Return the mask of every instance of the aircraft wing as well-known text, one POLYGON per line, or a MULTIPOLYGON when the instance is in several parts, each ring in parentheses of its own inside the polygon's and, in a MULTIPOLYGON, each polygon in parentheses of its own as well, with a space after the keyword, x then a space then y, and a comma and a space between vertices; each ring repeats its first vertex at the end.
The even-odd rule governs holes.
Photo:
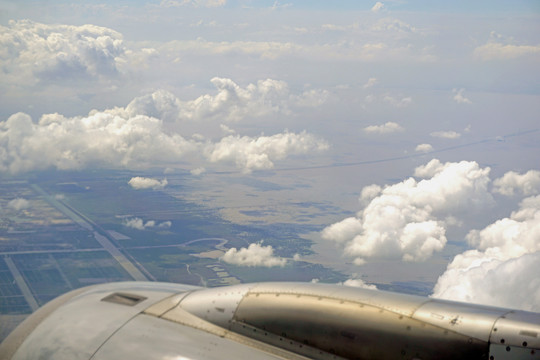
POLYGON ((169 360, 254 359, 507 359, 540 359, 540 314, 528 312, 432 299, 423 297, 335 285, 304 283, 256 283, 213 288, 201 288, 187 285, 151 282, 124 282, 98 285, 75 290, 52 301, 30 316, 10 334, 0 346, 0 359, 165 359, 169 360))

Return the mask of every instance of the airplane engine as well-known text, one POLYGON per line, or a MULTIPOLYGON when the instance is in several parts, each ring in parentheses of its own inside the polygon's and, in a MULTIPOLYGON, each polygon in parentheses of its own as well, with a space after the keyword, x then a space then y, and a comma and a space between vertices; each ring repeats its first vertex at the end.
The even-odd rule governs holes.
POLYGON ((245 284, 213 288, 201 288, 187 285, 152 282, 123 282, 98 285, 74 290, 46 304, 17 327, 0 346, 0 359, 168 359, 172 360, 233 358, 238 359, 427 359, 540 359, 540 314, 529 312, 448 301, 390 292, 323 284, 281 282, 245 284))

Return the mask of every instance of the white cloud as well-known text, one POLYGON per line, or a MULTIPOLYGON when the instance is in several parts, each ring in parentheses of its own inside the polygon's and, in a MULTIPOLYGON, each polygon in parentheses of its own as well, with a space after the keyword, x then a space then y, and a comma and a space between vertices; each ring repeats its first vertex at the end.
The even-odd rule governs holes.
POLYGON ((345 31, 347 30, 347 26, 332 24, 324 24, 320 27, 324 30, 337 31, 345 31))
POLYGON ((389 95, 387 95, 382 99, 386 102, 395 107, 400 108, 406 107, 412 103, 412 98, 410 97, 404 97, 400 99, 389 95))
POLYGON ((164 221, 166 222, 162 222, 158 224, 157 225, 156 227, 160 229, 168 229, 172 226, 172 222, 170 221, 164 221))
POLYGON ((476 248, 457 255, 448 266, 446 272, 440 276, 434 290, 434 297, 536 311, 540 311, 540 279, 538 275, 538 266, 540 259, 540 196, 534 196, 523 200, 518 211, 513 212, 509 218, 501 219, 481 230, 473 230, 466 236, 470 245, 476 248))
MULTIPOLYGON (((412 39, 412 35, 417 34, 425 35, 427 33, 423 30, 420 30, 409 24, 401 20, 390 17, 379 18, 375 23, 365 22, 356 22, 348 25, 326 24, 322 25, 322 30, 339 31, 343 32, 346 34, 352 34, 357 36, 361 36, 366 39, 370 39, 370 44, 396 45, 400 43, 400 41, 405 40, 409 41, 412 39)), ((419 50, 425 53, 425 49, 419 50)), ((351 43, 347 43, 347 45, 351 45, 351 43)), ((384 6, 380 9, 385 9, 384 6)))
POLYGON ((363 280, 356 278, 350 278, 341 283, 337 284, 340 285, 351 287, 365 288, 366 289, 377 290, 377 289, 376 285, 370 284, 366 284, 363 280))
POLYGON ((436 131, 429 134, 433 137, 449 139, 456 139, 460 137, 461 135, 460 133, 453 131, 436 131))
MULTIPOLYGON (((436 60, 436 56, 432 55, 429 48, 418 49, 412 44, 402 42, 403 38, 409 37, 412 32, 405 32, 401 29, 392 28, 393 32, 384 31, 380 28, 375 28, 362 34, 368 41, 346 41, 313 44, 305 43, 266 41, 230 41, 215 42, 202 39, 192 40, 172 41, 158 48, 160 53, 169 54, 187 53, 191 56, 231 56, 254 57, 264 60, 274 60, 291 57, 322 61, 349 61, 353 60, 369 62, 386 61, 390 59, 400 59, 401 61, 432 62, 436 60)), ((344 27, 326 24, 322 28, 329 30, 353 30, 357 25, 344 27)))
POLYGON ((262 243, 252 243, 246 248, 240 248, 238 251, 235 247, 230 249, 220 258, 225 262, 236 265, 254 267, 252 266, 272 267, 276 266, 283 267, 286 263, 286 259, 274 256, 272 246, 262 246, 262 243))
POLYGON ((453 95, 454 93, 453 100, 460 104, 472 104, 472 101, 462 95, 465 89, 453 89, 453 95))
POLYGON ((300 94, 292 94, 288 97, 291 104, 299 107, 303 107, 307 108, 312 107, 317 107, 322 105, 326 102, 330 95, 330 94, 327 90, 319 89, 311 89, 307 90, 300 94))
POLYGON ((17 198, 8 202, 7 206, 12 209, 16 211, 21 211, 29 208, 30 206, 30 201, 27 200, 23 198, 17 198))
POLYGON ((261 136, 257 138, 245 136, 233 135, 222 138, 220 142, 208 145, 205 150, 205 153, 210 162, 231 162, 235 163, 237 167, 242 169, 247 172, 258 169, 268 169, 274 167, 274 161, 282 159, 291 154, 301 154, 324 151, 328 148, 328 144, 324 141, 312 135, 305 132, 298 134, 287 132, 270 136, 261 136))
POLYGON ((372 185, 366 186, 362 189, 360 198, 359 199, 361 203, 361 204, 366 205, 372 200, 379 195, 382 190, 382 189, 379 185, 373 184, 372 185))
POLYGON ((224 134, 234 134, 235 132, 235 130, 231 128, 224 124, 220 124, 220 128, 224 134))
POLYGON ((518 192, 526 196, 540 194, 540 171, 536 170, 531 170, 522 175, 512 171, 506 173, 500 178, 494 180, 494 192, 500 193, 504 195, 511 196, 518 192))
POLYGON ((161 91, 134 100, 125 108, 117 107, 102 111, 92 110, 88 116, 65 117, 59 114, 46 114, 36 123, 26 114, 18 113, 9 117, 7 121, 0 121, 0 172, 16 173, 49 168, 66 169, 80 169, 97 166, 137 169, 158 165, 166 166, 184 159, 188 153, 193 161, 199 161, 201 156, 207 156, 206 160, 213 162, 232 162, 245 171, 274 167, 274 161, 283 159, 292 154, 304 154, 328 149, 328 143, 306 132, 296 133, 285 132, 269 136, 251 137, 236 135, 223 138, 215 144, 203 137, 194 135, 189 139, 174 131, 174 127, 158 117, 173 121, 182 115, 200 118, 222 114, 219 118, 239 119, 250 114, 256 116, 269 113, 275 108, 285 111, 289 100, 295 103, 312 98, 313 93, 306 97, 289 93, 281 94, 276 89, 282 89, 282 83, 266 80, 241 90, 229 79, 219 79, 237 91, 234 95, 229 91, 219 92, 216 96, 204 95, 195 100, 182 103, 170 93, 161 91), (239 101, 229 101, 228 98, 237 98, 241 92, 246 99, 239 101))
POLYGON ((61 81, 109 79, 123 72, 124 64, 131 62, 136 62, 136 58, 142 54, 132 51, 127 51, 121 34, 108 28, 91 25, 74 26, 70 25, 51 25, 39 23, 28 20, 10 20, 8 26, 0 26, 0 48, 4 49, 5 54, 0 53, 0 63, 5 81, 21 84, 28 84, 32 85, 40 81, 61 81))
POLYGON ((184 154, 195 150, 197 145, 177 134, 166 134, 163 129, 161 120, 145 116, 137 116, 126 118, 105 112, 92 112, 89 116, 68 118, 58 114, 49 114, 42 117, 39 123, 33 123, 29 116, 23 113, 14 114, 6 121, 0 123, 0 171, 13 173, 50 168, 65 169, 79 169, 97 165, 133 168, 139 168, 151 165, 156 161, 172 161, 180 159, 184 154))
POLYGON ((371 199, 367 205, 355 217, 351 217, 326 227, 321 234, 324 239, 335 241, 343 246, 344 254, 354 258, 357 264, 361 264, 368 258, 399 259, 407 261, 423 261, 430 257, 434 252, 442 250, 446 243, 446 226, 453 225, 444 221, 452 215, 473 211, 492 205, 493 200, 487 189, 489 182, 489 168, 480 168, 476 162, 442 163, 435 159, 416 169, 415 175, 426 178, 420 181, 410 178, 400 183, 384 187, 379 193, 379 188, 371 186, 361 196, 364 203, 371 199))
POLYGON ((179 41, 177 40, 169 42, 161 48, 164 52, 171 53, 185 52, 194 55, 219 55, 221 56, 233 54, 240 54, 244 56, 256 56, 265 59, 270 59, 274 60, 280 57, 287 55, 306 52, 306 49, 301 45, 288 42, 284 43, 272 41, 273 42, 257 41, 235 41, 229 42, 225 41, 219 42, 214 42, 199 38, 195 40, 179 41))
POLYGON ((167 229, 171 227, 173 222, 169 221, 162 222, 158 224, 157 222, 153 220, 149 220, 145 222, 140 218, 136 217, 135 218, 125 219, 123 223, 124 226, 139 230, 145 230, 150 228, 161 229, 167 229))
POLYGON ((371 9, 371 11, 377 13, 382 11, 386 9, 385 5, 381 2, 376 2, 371 9))
POLYGON ((247 117, 251 119, 277 113, 286 114, 291 114, 291 107, 316 107, 322 105, 328 97, 328 91, 313 89, 298 94, 291 92, 286 82, 272 79, 260 80, 255 84, 249 84, 245 87, 238 86, 232 79, 215 77, 210 80, 218 92, 214 95, 205 94, 193 100, 187 101, 181 101, 168 91, 159 90, 147 95, 134 99, 125 109, 130 116, 137 114, 150 116, 173 122, 184 120, 190 120, 197 121, 215 119, 222 121, 237 122, 247 117))
POLYGON ((416 146, 415 151, 418 152, 425 152, 425 153, 433 151, 433 146, 430 144, 424 143, 416 146))
POLYGON ((421 33, 423 32, 407 23, 398 19, 389 17, 385 17, 377 21, 371 28, 372 31, 385 34, 387 35, 390 34, 396 39, 406 38, 415 33, 421 33))
POLYGON ((517 58, 534 56, 540 54, 540 45, 533 45, 515 44, 516 41, 511 37, 504 36, 493 31, 491 31, 489 41, 484 45, 479 46, 474 49, 473 56, 475 59, 483 61, 506 60, 517 59, 517 58))
POLYGON ((365 127, 364 130, 367 133, 374 133, 383 134, 395 132, 400 132, 404 130, 403 127, 398 124, 394 122, 388 122, 382 125, 373 125, 365 127))
POLYGON ((473 55, 475 58, 483 61, 502 60, 507 60, 540 54, 540 45, 522 45, 504 44, 496 42, 489 42, 486 44, 475 48, 473 55))
POLYGON ((184 104, 174 95, 168 91, 160 89, 152 93, 141 96, 134 99, 127 105, 125 109, 119 108, 113 109, 119 112, 125 117, 130 117, 138 115, 144 115, 160 119, 169 122, 173 122, 179 120, 180 114, 184 109, 184 104))
POLYGON ((142 219, 138 218, 134 218, 132 219, 128 219, 124 221, 124 226, 132 228, 139 230, 143 230, 145 229, 145 225, 142 219))
POLYGON ((155 189, 153 190, 163 189, 168 183, 167 179, 159 180, 150 178, 140 177, 134 177, 129 180, 128 184, 133 188, 138 190, 145 189, 155 189))
POLYGON ((189 172, 193 175, 198 176, 204 173, 207 170, 203 167, 198 167, 200 168, 193 169, 189 172))
POLYGON ((378 82, 378 80, 376 78, 372 77, 373 78, 369 78, 368 80, 363 86, 364 89, 370 88, 377 84, 378 82))

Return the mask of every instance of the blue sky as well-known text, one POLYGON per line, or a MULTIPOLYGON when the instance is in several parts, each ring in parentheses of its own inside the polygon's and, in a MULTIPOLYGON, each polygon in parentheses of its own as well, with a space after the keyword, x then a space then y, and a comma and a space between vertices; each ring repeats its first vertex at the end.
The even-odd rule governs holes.
MULTIPOLYGON (((207 194, 217 172, 257 178, 261 171, 271 171, 267 180, 282 187, 293 179, 302 185, 301 190, 261 192, 260 208, 277 199, 286 214, 300 198, 329 204, 340 211, 328 214, 314 212, 312 223, 322 230, 305 236, 334 250, 333 266, 347 261, 350 274, 365 274, 368 279, 389 281, 414 266, 407 280, 426 278, 437 284, 436 295, 482 302, 480 288, 505 305, 507 289, 485 289, 476 283, 483 275, 517 271, 530 276, 535 270, 519 264, 538 264, 538 240, 540 176, 540 137, 538 117, 540 110, 540 15, 537 1, 335 1, 296 1, 166 0, 153 2, 0 2, 0 172, 5 176, 24 176, 28 171, 112 168, 160 172, 191 171, 202 195, 207 194), (391 261, 393 271, 380 275, 380 265, 391 261), (393 218, 389 224, 376 219, 393 218)), ((230 219, 240 218, 239 209, 250 200, 234 192, 214 201, 230 206, 230 219)), ((269 217, 261 220, 270 223, 276 219, 269 217)))

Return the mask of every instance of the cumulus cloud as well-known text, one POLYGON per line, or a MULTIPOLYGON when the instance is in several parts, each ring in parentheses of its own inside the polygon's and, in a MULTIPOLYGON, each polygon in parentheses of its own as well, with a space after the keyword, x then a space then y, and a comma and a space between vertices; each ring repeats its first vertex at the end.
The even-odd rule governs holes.
POLYGON ((359 197, 360 202, 364 205, 368 205, 367 204, 381 193, 382 189, 379 185, 373 184, 372 185, 366 186, 362 189, 360 199, 359 197))
POLYGON ((395 107, 400 108, 406 107, 412 103, 412 98, 410 97, 395 98, 395 97, 388 95, 387 95, 382 99, 386 102, 395 107))
POLYGON ((508 196, 512 196, 517 193, 520 193, 526 196, 540 194, 540 171, 536 170, 531 170, 524 174, 520 174, 513 171, 507 172, 500 178, 494 180, 494 190, 492 191, 508 196))
POLYGON ((408 34, 417 33, 424 33, 424 32, 413 26, 401 20, 394 18, 389 17, 385 17, 377 21, 370 29, 377 32, 383 32, 385 33, 392 32, 395 37, 397 34, 399 39, 408 34))
POLYGON ((50 168, 64 169, 80 169, 95 165, 134 168, 147 166, 157 161, 174 161, 182 158, 185 153, 196 150, 197 145, 177 134, 168 134, 163 131, 161 120, 146 116, 123 117, 104 112, 93 112, 89 116, 68 118, 58 114, 44 115, 36 125, 28 115, 21 113, 14 114, 6 121, 0 122, 0 171, 13 173, 50 168))
POLYGON ((364 128, 365 133, 372 133, 383 134, 395 132, 400 132, 404 130, 403 127, 398 124, 394 122, 387 122, 387 123, 380 125, 371 125, 364 128))
POLYGON ((372 77, 373 78, 369 78, 368 80, 363 86, 364 89, 370 88, 377 84, 378 82, 378 80, 376 78, 372 77))
POLYGON ((510 217, 499 220, 481 230, 471 230, 467 236, 468 243, 474 248, 456 256, 448 266, 446 272, 439 278, 434 290, 433 297, 486 304, 540 312, 540 279, 538 275, 538 266, 540 259, 540 195, 523 199, 518 210, 513 212, 510 217))
MULTIPOLYGON (((213 144, 202 136, 192 136, 191 140, 170 129, 162 118, 175 120, 179 114, 198 114, 199 110, 194 111, 191 102, 182 103, 169 92, 156 92, 149 96, 136 99, 125 108, 117 107, 102 111, 92 110, 88 116, 65 117, 59 114, 45 114, 36 124, 27 114, 19 113, 10 116, 7 121, 0 121, 0 171, 14 173, 51 168, 65 170, 100 166, 136 169, 160 164, 167 165, 183 160, 190 154, 195 159, 201 156, 213 163, 222 161, 234 163, 245 171, 271 168, 276 160, 280 160, 292 154, 302 154, 328 149, 328 143, 306 132, 296 133, 286 132, 268 136, 251 137, 236 135, 228 136, 213 144)), ((248 99, 240 103, 233 101, 222 108, 224 116, 236 119, 247 114, 262 101, 269 108, 273 107, 271 99, 275 83, 263 81, 254 93, 266 92, 265 96, 248 99)), ((222 93, 215 96, 205 95, 192 102, 203 102, 208 101, 208 108, 220 107, 229 100, 218 100, 222 97, 229 98, 232 93, 222 93)), ((266 110, 254 110, 253 117, 262 112, 266 110)), ((287 93, 286 99, 296 95, 287 93)))
POLYGON ((193 169, 189 172, 193 175, 198 176, 204 173, 207 170, 203 167, 198 167, 200 168, 193 169))
POLYGON ((460 133, 453 131, 436 131, 429 134, 433 137, 448 139, 456 139, 460 137, 461 135, 460 133))
POLYGON ((522 45, 514 44, 514 40, 503 36, 495 32, 491 32, 489 41, 484 45, 482 45, 474 49, 473 56, 477 59, 482 61, 503 60, 507 60, 540 54, 540 45, 522 45))
POLYGON ((386 9, 385 5, 381 2, 376 2, 371 9, 371 11, 377 13, 382 11, 386 9))
POLYGON ((262 136, 255 138, 245 136, 233 135, 222 138, 220 142, 208 145, 205 150, 205 153, 210 162, 234 162, 238 168, 242 168, 247 172, 258 169, 268 169, 274 167, 274 161, 279 160, 290 154, 301 154, 324 151, 328 149, 328 145, 325 141, 305 132, 297 134, 287 132, 270 136, 262 136))
POLYGON ((464 89, 453 89, 453 95, 454 93, 453 100, 460 104, 472 104, 472 101, 467 98, 463 95, 464 89))
POLYGON ((281 267, 285 266, 287 260, 286 259, 274 256, 272 246, 263 246, 262 243, 252 243, 246 248, 241 248, 238 250, 234 248, 229 249, 221 258, 223 261, 234 265, 254 267, 254 266, 271 267, 277 266, 281 267))
POLYGON ((135 217, 136 218, 124 219, 123 225, 127 227, 139 230, 145 230, 150 228, 159 229, 167 229, 171 227, 173 222, 167 221, 159 223, 153 220, 151 220, 144 222, 141 218, 135 217))
POLYGON ((29 208, 30 206, 30 201, 27 200, 23 198, 17 198, 8 202, 8 207, 16 211, 21 211, 29 208))
POLYGON ((340 285, 352 287, 364 288, 373 290, 377 290, 377 289, 376 285, 370 284, 366 284, 363 280, 356 278, 352 278, 348 279, 343 282, 338 283, 338 285, 340 285))
POLYGON ((4 49, 0 54, 0 68, 4 75, 4 80, 12 81, 18 83, 32 84, 36 81, 51 81, 81 79, 91 79, 114 76, 122 72, 123 65, 137 54, 127 51, 121 34, 108 28, 92 25, 75 26, 71 25, 51 25, 38 23, 28 20, 10 20, 7 26, 0 26, 0 48, 4 49))
POLYGON ((133 188, 137 190, 146 189, 155 189, 153 190, 163 189, 168 183, 167 179, 159 180, 150 178, 140 177, 134 177, 129 180, 128 184, 133 188))
POLYGON ((286 82, 272 79, 260 80, 256 83, 242 87, 230 79, 214 77, 210 80, 217 90, 217 94, 205 94, 193 100, 187 101, 182 101, 166 90, 160 90, 134 99, 126 108, 128 115, 142 114, 162 119, 166 121, 173 121, 190 120, 197 121, 215 119, 222 121, 237 122, 247 117, 252 118, 280 113, 290 115, 292 107, 315 107, 324 103, 328 96, 328 92, 324 90, 313 89, 298 93, 292 93, 286 82))
POLYGON ((430 144, 424 143, 416 146, 415 151, 418 152, 429 152, 433 151, 433 146, 430 144))
POLYGON ((361 201, 368 204, 355 217, 351 217, 326 227, 321 234, 324 239, 334 241, 342 246, 345 255, 354 258, 355 264, 362 264, 367 258, 400 259, 407 261, 424 261, 435 252, 442 250, 446 243, 446 226, 453 225, 452 215, 485 208, 494 202, 488 190, 490 168, 480 168, 476 162, 442 163, 436 159, 416 169, 415 176, 423 179, 419 181, 411 177, 399 183, 382 188, 373 185, 362 191, 361 201))
POLYGON ((220 128, 224 134, 234 134, 235 132, 235 130, 231 128, 224 124, 220 124, 220 128))

